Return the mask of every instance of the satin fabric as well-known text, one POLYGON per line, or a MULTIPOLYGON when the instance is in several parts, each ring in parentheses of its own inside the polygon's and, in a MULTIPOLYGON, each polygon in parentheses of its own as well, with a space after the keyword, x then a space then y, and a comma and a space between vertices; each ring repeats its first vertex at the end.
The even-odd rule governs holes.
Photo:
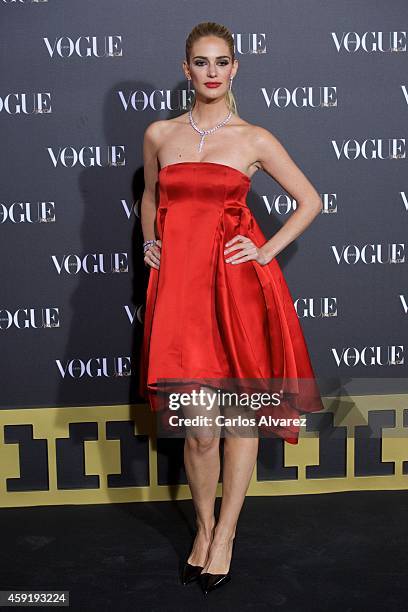
MULTIPOLYGON (((267 241, 245 200, 252 181, 247 175, 232 167, 214 162, 181 162, 165 166, 159 173, 159 204, 156 216, 157 237, 162 241, 160 269, 151 268, 147 290, 140 372, 140 393, 149 403, 153 412, 159 409, 156 395, 160 379, 196 380, 229 378, 265 380, 280 379, 288 382, 286 388, 296 395, 298 380, 305 379, 301 406, 294 401, 283 402, 279 411, 271 410, 270 414, 284 418, 295 418, 304 413, 323 409, 306 343, 289 289, 276 258, 264 266, 252 260, 237 264, 225 263, 224 244, 238 234, 249 237, 259 248, 267 241)), ((273 432, 293 445, 298 443, 299 426, 276 427, 273 432)))

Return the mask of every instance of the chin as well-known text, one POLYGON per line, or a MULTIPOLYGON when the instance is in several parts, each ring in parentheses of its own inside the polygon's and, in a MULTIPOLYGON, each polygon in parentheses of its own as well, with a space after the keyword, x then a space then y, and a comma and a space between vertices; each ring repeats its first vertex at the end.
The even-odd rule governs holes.
POLYGON ((202 93, 202 95, 209 97, 220 97, 220 98, 225 96, 226 91, 220 91, 220 88, 210 89, 209 89, 204 86, 204 90, 202 93))

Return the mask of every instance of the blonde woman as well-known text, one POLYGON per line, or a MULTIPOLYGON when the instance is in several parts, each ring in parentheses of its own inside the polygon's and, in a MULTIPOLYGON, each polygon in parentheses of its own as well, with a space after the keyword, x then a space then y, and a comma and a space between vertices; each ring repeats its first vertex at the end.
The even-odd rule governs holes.
MULTIPOLYGON (((274 135, 264 128, 250 123, 239 116, 232 91, 238 68, 231 32, 223 25, 206 21, 194 27, 186 40, 186 57, 182 67, 190 89, 195 91, 193 108, 175 118, 153 122, 146 129, 143 146, 145 187, 141 207, 141 219, 144 238, 144 260, 150 271, 145 314, 140 380, 141 394, 148 399, 153 410, 157 409, 157 379, 201 380, 228 378, 271 378, 281 375, 297 378, 313 378, 314 374, 304 338, 290 293, 275 256, 301 234, 321 212, 322 204, 319 194, 274 135), (297 208, 281 229, 267 241, 246 203, 253 175, 260 170, 273 177, 297 202, 297 208)), ((197 530, 192 548, 183 568, 182 584, 199 579, 205 594, 231 580, 230 568, 237 523, 257 457, 258 436, 224 436, 222 501, 218 521, 214 515, 216 489, 220 473, 219 435, 186 435, 184 447, 184 462, 196 514, 197 530)), ((290 443, 297 444, 298 426, 278 429, 277 434, 290 443)), ((322 409, 317 396, 313 409, 322 409)))

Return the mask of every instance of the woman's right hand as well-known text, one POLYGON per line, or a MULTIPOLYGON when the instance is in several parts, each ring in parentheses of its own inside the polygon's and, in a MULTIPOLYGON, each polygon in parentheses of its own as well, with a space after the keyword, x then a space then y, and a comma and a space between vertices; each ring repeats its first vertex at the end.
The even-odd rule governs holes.
POLYGON ((146 266, 149 266, 154 268, 159 269, 160 263, 160 252, 162 244, 161 240, 156 240, 156 244, 151 244, 144 254, 144 261, 146 266))

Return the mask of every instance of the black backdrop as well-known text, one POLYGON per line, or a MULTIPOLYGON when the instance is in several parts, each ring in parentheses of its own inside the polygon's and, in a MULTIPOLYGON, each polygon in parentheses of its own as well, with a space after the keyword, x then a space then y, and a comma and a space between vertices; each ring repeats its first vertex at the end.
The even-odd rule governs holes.
MULTIPOLYGON (((187 87, 181 67, 186 36, 196 23, 207 20, 222 22, 232 30, 240 67, 233 85, 241 117, 273 131, 321 194, 325 209, 308 230, 278 256, 296 305, 318 378, 407 378, 407 332, 407 141, 408 83, 406 79, 408 5, 404 2, 312 0, 302 1, 213 2, 103 0, 83 2, 79 0, 0 1, 1 39, 0 129, 2 146, 0 196, 1 270, 0 334, 1 342, 1 408, 121 404, 137 402, 138 364, 148 270, 143 265, 139 206, 143 187, 142 142, 144 130, 150 122, 180 114, 187 87)), ((267 238, 280 228, 296 204, 272 178, 258 172, 247 200, 267 238)))

